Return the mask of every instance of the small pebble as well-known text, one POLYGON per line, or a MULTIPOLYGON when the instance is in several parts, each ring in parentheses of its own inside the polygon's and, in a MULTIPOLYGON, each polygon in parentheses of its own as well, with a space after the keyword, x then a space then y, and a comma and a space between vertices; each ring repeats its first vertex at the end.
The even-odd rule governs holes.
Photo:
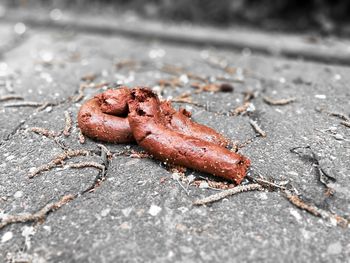
POLYGON ((326 99, 327 98, 326 95, 322 94, 319 94, 315 95, 315 98, 320 99, 326 99))
POLYGON ((152 204, 148 212, 150 215, 155 216, 156 216, 161 212, 162 208, 156 205, 154 205, 152 204))
POLYGON ((328 254, 333 255, 340 254, 342 251, 342 245, 339 241, 334 243, 333 243, 328 246, 327 251, 328 254))
POLYGON ((4 233, 4 234, 1 239, 1 242, 4 243, 12 239, 13 237, 13 233, 9 231, 9 232, 4 233))
POLYGON ((111 209, 109 208, 105 208, 107 209, 103 209, 101 212, 101 216, 104 217, 105 217, 110 213, 111 209))
POLYGON ((17 198, 15 199, 20 198, 23 196, 23 192, 21 191, 17 191, 16 193, 15 191, 14 198, 17 198))

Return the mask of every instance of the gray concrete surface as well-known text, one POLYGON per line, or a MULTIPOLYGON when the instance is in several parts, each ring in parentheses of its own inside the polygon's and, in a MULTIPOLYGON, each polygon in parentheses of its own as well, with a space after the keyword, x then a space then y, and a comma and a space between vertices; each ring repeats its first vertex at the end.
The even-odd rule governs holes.
MULTIPOLYGON (((53 140, 27 131, 30 127, 37 126, 59 131, 64 127, 64 111, 71 111, 75 124, 71 136, 59 139, 66 146, 73 149, 98 149, 96 141, 88 140, 83 146, 77 140, 76 115, 82 102, 74 103, 68 98, 77 94, 81 77, 91 72, 98 74, 96 83, 104 81, 123 83, 129 86, 140 85, 155 87, 158 79, 171 77, 158 69, 164 64, 182 66, 194 73, 211 76, 224 75, 223 71, 204 62, 207 56, 225 59, 233 67, 249 70, 250 74, 244 78, 243 83, 233 83, 235 90, 231 93, 195 93, 188 83, 178 88, 165 87, 163 98, 169 98, 191 91, 193 100, 209 107, 209 111, 193 105, 186 105, 193 113, 193 118, 222 132, 232 139, 242 142, 255 136, 247 116, 229 116, 215 112, 226 113, 242 104, 243 92, 248 90, 257 91, 259 95, 253 102, 256 111, 251 115, 267 133, 267 138, 258 137, 240 151, 251 159, 254 171, 279 181, 288 180, 309 200, 331 211, 349 218, 350 204, 350 129, 340 124, 340 120, 315 108, 350 114, 349 68, 254 54, 246 50, 242 52, 166 44, 154 41, 144 41, 115 36, 89 34, 70 31, 27 27, 21 41, 13 48, 4 50, 0 63, 0 96, 14 92, 29 101, 55 101, 61 103, 38 112, 32 107, 4 108, 5 102, 0 102, 0 158, 0 217, 25 212, 35 212, 49 202, 58 200, 65 194, 82 192, 93 184, 98 171, 92 168, 76 169, 56 168, 31 179, 27 176, 31 168, 44 164, 63 151, 53 140), (290 148, 309 145, 330 170, 336 179, 334 196, 327 198, 310 162, 306 162, 290 152, 290 148), (125 59, 148 62, 145 66, 131 71, 127 69, 116 70, 115 63, 125 59), (283 106, 270 106, 262 101, 264 95, 276 98, 296 97, 296 102, 283 106)), ((336 226, 331 222, 311 215, 291 205, 279 192, 249 192, 237 195, 207 207, 192 207, 192 200, 212 194, 214 190, 189 186, 187 194, 160 162, 149 159, 138 159, 116 155, 111 161, 105 181, 92 192, 86 193, 49 215, 43 224, 14 224, 0 230, 0 262, 241 262, 350 262, 350 240, 349 229, 336 226), (151 213, 154 208, 159 213, 151 213)), ((7 32, 1 39, 3 47, 14 38, 13 24, 0 24, 0 32, 7 32)), ((87 160, 101 162, 101 157, 93 156, 77 157, 69 161, 87 160)), ((113 152, 125 149, 125 145, 104 144, 113 152)), ((85 90, 86 99, 102 90, 89 88, 85 90)), ((189 170, 188 174, 200 175, 189 170)))

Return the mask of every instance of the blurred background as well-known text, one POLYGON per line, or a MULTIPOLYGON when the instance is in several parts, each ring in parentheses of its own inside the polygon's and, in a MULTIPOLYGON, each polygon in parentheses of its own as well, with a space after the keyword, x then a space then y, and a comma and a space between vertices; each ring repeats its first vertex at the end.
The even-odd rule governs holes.
POLYGON ((103 14, 121 15, 122 14, 135 15, 153 19, 161 19, 173 21, 190 22, 201 24, 210 24, 224 26, 239 25, 259 27, 269 30, 280 30, 293 32, 298 31, 309 31, 318 32, 324 34, 332 33, 337 34, 347 34, 350 32, 349 25, 350 2, 342 0, 231 0, 222 0, 218 1, 206 0, 191 0, 193 1, 181 0, 174 1, 168 0, 153 0, 149 1, 137 0, 89 0, 2 0, 3 4, 2 8, 50 9, 55 8, 62 10, 68 9, 75 12, 91 12, 103 14))

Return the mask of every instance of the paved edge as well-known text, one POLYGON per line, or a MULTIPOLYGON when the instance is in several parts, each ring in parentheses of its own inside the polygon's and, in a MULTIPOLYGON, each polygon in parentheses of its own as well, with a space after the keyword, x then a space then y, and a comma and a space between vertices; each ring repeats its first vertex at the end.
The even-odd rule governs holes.
POLYGON ((221 48, 240 50, 247 48, 254 52, 262 53, 327 63, 346 65, 350 65, 350 40, 336 39, 311 38, 307 35, 296 35, 261 31, 244 28, 244 29, 232 27, 227 29, 194 25, 177 25, 169 23, 161 23, 149 20, 145 20, 138 18, 131 19, 121 16, 116 17, 109 15, 104 16, 81 14, 77 17, 74 13, 65 12, 60 20, 52 20, 49 15, 48 11, 41 11, 26 9, 22 10, 8 10, 6 14, 0 20, 0 21, 9 23, 22 22, 33 27, 47 27, 61 29, 67 29, 109 35, 116 34, 136 38, 149 39, 181 44, 188 44, 198 46, 211 46, 221 48))

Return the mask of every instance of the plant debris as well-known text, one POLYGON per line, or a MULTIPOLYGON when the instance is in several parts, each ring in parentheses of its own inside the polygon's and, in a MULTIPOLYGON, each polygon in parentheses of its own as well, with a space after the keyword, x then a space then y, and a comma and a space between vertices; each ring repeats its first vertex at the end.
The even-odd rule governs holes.
POLYGON ((297 100, 295 99, 297 98, 292 97, 294 98, 278 99, 273 99, 269 97, 265 96, 266 97, 263 97, 264 102, 265 102, 270 105, 286 105, 291 103, 297 100))
POLYGON ((81 77, 81 80, 87 82, 92 82, 97 78, 97 74, 93 73, 89 73, 81 77))
POLYGON ((214 83, 202 84, 195 82, 191 84, 192 87, 197 89, 196 92, 197 93, 204 92, 232 92, 234 89, 232 85, 228 83, 214 83))
POLYGON ((32 127, 28 129, 30 131, 49 138, 53 138, 57 137, 61 135, 61 133, 60 133, 43 128, 39 127, 32 127))
POLYGON ((329 112, 327 111, 326 113, 331 116, 337 117, 343 120, 343 121, 350 122, 350 116, 349 118, 346 114, 338 112, 329 112))
POLYGON ((340 123, 345 126, 349 128, 350 128, 350 121, 341 121, 340 123))
POLYGON ((43 105, 43 103, 42 102, 26 101, 21 101, 19 102, 14 102, 5 104, 4 107, 39 107, 43 105))
POLYGON ((67 163, 66 166, 70 168, 82 168, 91 167, 96 168, 104 172, 105 168, 105 166, 96 162, 88 161, 84 162, 72 163, 67 163))
POLYGON ((64 112, 65 118, 65 126, 63 132, 63 133, 66 137, 70 135, 70 131, 72 127, 72 121, 73 123, 70 113, 67 111, 64 112))
POLYGON ((178 87, 183 87, 183 81, 178 77, 172 77, 174 78, 166 79, 162 79, 158 80, 158 85, 162 87, 166 87, 169 86, 173 88, 178 87))
POLYGON ((242 115, 248 112, 248 110, 251 106, 252 105, 251 102, 244 102, 244 104, 237 107, 232 111, 232 114, 233 116, 242 115))
POLYGON ((199 206, 200 205, 205 205, 214 202, 218 201, 229 196, 234 195, 238 193, 249 191, 257 191, 255 190, 262 191, 264 188, 259 184, 250 184, 246 185, 240 185, 235 187, 210 196, 202 199, 197 200, 193 202, 193 205, 199 206))
POLYGON ((256 121, 250 119, 249 121, 251 125, 254 129, 260 136, 265 137, 267 136, 265 131, 263 130, 262 129, 256 121))
POLYGON ((85 150, 68 150, 56 156, 53 160, 48 163, 36 168, 32 171, 29 174, 29 178, 32 178, 44 171, 47 171, 54 168, 55 167, 61 165, 63 165, 65 160, 72 157, 80 156, 85 155, 89 155, 89 151, 85 150))
POLYGON ((349 220, 341 216, 337 215, 325 210, 319 208, 313 204, 304 202, 301 198, 294 194, 287 190, 283 192, 285 193, 287 199, 294 205, 299 208, 308 212, 315 216, 325 218, 323 219, 329 220, 334 222, 338 225, 343 227, 347 227, 349 224, 349 220))
POLYGON ((15 223, 36 222, 40 222, 44 221, 47 215, 51 212, 57 210, 63 206, 64 205, 76 198, 76 195, 69 194, 62 197, 59 201, 51 203, 48 204, 38 211, 32 214, 29 213, 16 215, 10 215, 8 216, 0 222, 0 229, 1 229, 10 224, 15 223))
POLYGON ((0 102, 11 100, 24 100, 24 98, 22 96, 10 94, 8 95, 6 95, 0 96, 0 102))
POLYGON ((85 137, 82 132, 80 128, 79 127, 78 135, 78 139, 80 144, 84 144, 85 142, 85 137))

